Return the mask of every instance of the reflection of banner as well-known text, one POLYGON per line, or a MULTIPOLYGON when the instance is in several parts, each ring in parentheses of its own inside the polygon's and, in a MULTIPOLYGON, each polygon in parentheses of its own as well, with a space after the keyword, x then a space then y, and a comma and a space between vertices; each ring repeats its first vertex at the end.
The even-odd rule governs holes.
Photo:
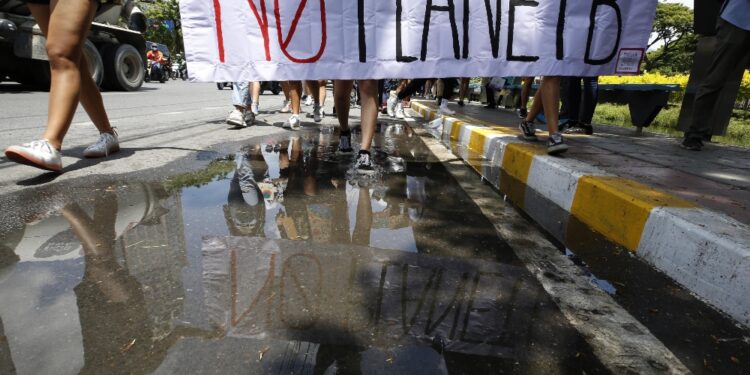
POLYGON ((203 245, 204 283, 207 306, 212 322, 233 337, 256 337, 301 340, 324 344, 343 344, 372 345, 373 340, 390 346, 429 343, 438 335, 447 341, 446 350, 472 354, 506 357, 525 342, 540 341, 529 332, 536 319, 547 319, 552 308, 540 308, 546 301, 540 288, 522 267, 489 262, 439 257, 360 247, 241 237, 206 238, 203 245))
POLYGON ((287 80, 293 79, 408 78, 549 75, 598 75, 619 73, 638 73, 632 67, 633 50, 642 55, 650 33, 657 0, 289 0, 182 0, 180 4, 185 44, 191 77, 200 81, 287 80), (621 57, 628 62, 623 68, 616 69, 621 57), (631 51, 626 59, 623 51, 631 51))

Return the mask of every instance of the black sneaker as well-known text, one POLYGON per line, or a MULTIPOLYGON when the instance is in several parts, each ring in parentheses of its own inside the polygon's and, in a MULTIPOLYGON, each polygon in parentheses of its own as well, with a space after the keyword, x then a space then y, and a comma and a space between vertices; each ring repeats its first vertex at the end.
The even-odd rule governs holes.
POLYGON ((465 101, 458 101, 458 105, 462 107, 465 105, 464 102, 465 101))
POLYGON ((371 175, 375 173, 374 167, 372 163, 371 156, 370 152, 364 150, 360 150, 359 154, 355 163, 355 168, 358 173, 367 175, 371 175))
POLYGON ((527 140, 528 141, 535 141, 537 140, 537 136, 535 134, 535 130, 536 130, 533 122, 529 122, 525 120, 521 120, 523 121, 519 124, 519 128, 523 134, 523 139, 527 140))
POLYGON ((550 135, 548 142, 547 154, 552 155, 558 155, 566 152, 569 148, 569 146, 565 144, 562 134, 558 132, 550 135))
POLYGON ((520 108, 518 111, 519 118, 525 119, 527 117, 528 113, 526 108, 520 108))
POLYGON ((680 145, 682 148, 693 151, 701 151, 702 147, 704 146, 702 141, 698 138, 685 138, 683 142, 680 145))
POLYGON ((338 149, 337 153, 341 154, 351 154, 353 151, 351 144, 351 133, 352 132, 348 131, 346 132, 342 132, 340 135, 340 139, 338 149))

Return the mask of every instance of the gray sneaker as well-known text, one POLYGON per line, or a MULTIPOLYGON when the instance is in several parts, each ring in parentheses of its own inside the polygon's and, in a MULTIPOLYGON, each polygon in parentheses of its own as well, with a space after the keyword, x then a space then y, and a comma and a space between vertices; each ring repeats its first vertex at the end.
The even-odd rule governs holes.
POLYGON ((85 149, 83 153, 86 158, 97 158, 106 157, 120 150, 118 136, 115 128, 113 128, 113 133, 100 133, 98 141, 85 149))
POLYGON ((519 125, 519 129, 523 134, 523 138, 528 141, 536 141, 537 137, 535 133, 536 130, 533 122, 528 122, 524 119, 519 125))

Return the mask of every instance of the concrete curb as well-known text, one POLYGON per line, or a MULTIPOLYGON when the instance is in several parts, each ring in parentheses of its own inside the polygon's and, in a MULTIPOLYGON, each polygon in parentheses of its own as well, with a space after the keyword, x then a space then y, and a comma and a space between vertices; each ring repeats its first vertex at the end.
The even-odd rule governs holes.
POLYGON ((543 145, 524 142, 519 138, 520 132, 462 115, 440 116, 434 107, 412 101, 411 108, 429 120, 430 131, 478 173, 563 243, 569 243, 568 222, 574 218, 613 242, 624 247, 745 326, 750 328, 750 273, 750 227, 722 214, 711 211, 675 196, 640 183, 613 175, 578 160, 548 156, 543 145))

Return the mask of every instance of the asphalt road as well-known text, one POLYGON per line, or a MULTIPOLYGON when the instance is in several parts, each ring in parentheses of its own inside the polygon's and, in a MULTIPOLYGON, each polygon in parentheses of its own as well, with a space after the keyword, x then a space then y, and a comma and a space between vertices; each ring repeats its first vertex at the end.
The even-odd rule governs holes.
MULTIPOLYGON (((63 147, 64 174, 54 177, 57 182, 86 175, 115 174, 161 166, 185 156, 191 152, 205 149, 216 144, 264 134, 279 130, 275 128, 262 127, 247 129, 240 132, 227 130, 223 120, 231 109, 231 89, 218 90, 214 84, 191 83, 179 80, 166 83, 145 83, 143 88, 136 92, 104 92, 103 97, 112 125, 118 128, 123 153, 108 160, 83 160, 82 152, 85 147, 96 141, 98 133, 81 107, 77 111, 63 147)), ((0 148, 40 138, 46 125, 47 93, 26 90, 19 85, 4 83, 0 85, 0 148)), ((16 191, 20 188, 34 183, 41 173, 33 168, 11 164, 2 156, 0 160, 0 193, 16 191)), ((264 111, 274 111, 280 109, 283 95, 275 96, 269 93, 261 98, 264 111)), ((258 117, 261 121, 275 116, 269 114, 258 117)), ((282 121, 283 116, 276 116, 272 121, 282 121)), ((51 177, 38 180, 48 181, 51 177)))
MULTIPOLYGON (((420 119, 396 121, 382 117, 375 143, 381 172, 375 180, 359 180, 348 171, 351 160, 336 154, 335 118, 328 116, 319 126, 303 116, 303 131, 293 132, 276 127, 289 116, 278 113, 284 96, 262 95, 257 126, 235 130, 223 123, 231 108, 230 90, 218 91, 215 85, 171 81, 165 84, 151 83, 136 93, 104 92, 105 105, 120 135, 122 151, 108 159, 84 160, 81 151, 98 136, 82 110, 77 113, 64 146, 64 174, 52 174, 0 160, 0 373, 48 373, 107 372, 110 365, 129 373, 288 373, 352 371, 355 367, 375 373, 744 373, 750 362, 750 334, 639 261, 604 243, 591 244, 602 252, 600 263, 586 264, 547 236, 438 142, 422 133, 420 119), (614 285, 597 274, 626 275, 630 285, 614 285)), ((0 148, 37 138, 43 132, 47 94, 0 83, 0 148)), ((357 125, 359 112, 352 110, 352 124, 357 125)))

